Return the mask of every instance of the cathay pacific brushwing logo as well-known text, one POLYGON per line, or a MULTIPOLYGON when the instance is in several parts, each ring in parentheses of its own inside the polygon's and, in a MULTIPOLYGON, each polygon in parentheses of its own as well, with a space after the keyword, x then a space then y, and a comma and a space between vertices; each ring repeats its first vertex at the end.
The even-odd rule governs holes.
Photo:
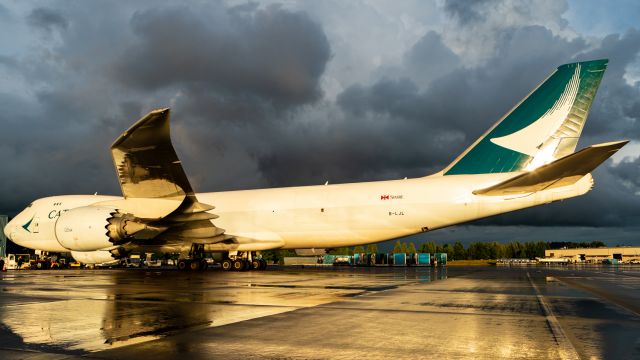
POLYGON ((535 156, 540 149, 540 146, 544 143, 560 128, 567 118, 575 101, 578 91, 580 83, 580 64, 578 64, 573 75, 567 84, 562 94, 551 108, 546 111, 540 118, 524 128, 513 133, 505 136, 490 139, 491 142, 502 147, 531 156, 535 156))
POLYGON ((34 218, 33 216, 28 222, 23 225, 22 224, 22 228, 28 232, 32 232, 29 229, 29 227, 31 224, 34 218))

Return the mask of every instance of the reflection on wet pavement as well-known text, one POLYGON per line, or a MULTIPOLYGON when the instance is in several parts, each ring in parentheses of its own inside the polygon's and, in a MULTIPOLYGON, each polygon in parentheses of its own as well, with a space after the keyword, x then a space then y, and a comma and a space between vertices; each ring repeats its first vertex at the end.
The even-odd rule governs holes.
MULTIPOLYGON (((348 271, 271 271, 260 273, 225 273, 212 271, 204 273, 185 273, 174 271, 107 270, 89 271, 10 272, 2 275, 3 296, 0 300, 0 321, 3 327, 0 333, 10 332, 20 338, 27 348, 40 348, 44 346, 74 352, 92 352, 149 340, 183 331, 232 323, 335 301, 344 296, 354 296, 365 292, 393 288, 400 282, 430 281, 438 277, 446 277, 446 269, 435 270, 423 269, 406 274, 383 272, 380 276, 348 271)), ((5 348, 20 345, 2 343, 5 348)))
POLYGON ((116 270, 34 271, 11 272, 0 275, 0 358, 27 350, 45 354, 81 355, 89 353, 95 358, 368 358, 529 358, 542 359, 571 358, 572 353, 584 358, 638 358, 640 354, 640 318, 631 305, 640 292, 640 273, 577 269, 469 267, 468 268, 371 268, 273 269, 263 272, 221 272, 187 273, 175 271, 116 270), (557 320, 568 340, 562 345, 551 327, 548 312, 557 320), (606 290, 606 298, 588 289, 585 280, 606 290), (565 352, 562 346, 569 346, 573 352, 565 352))

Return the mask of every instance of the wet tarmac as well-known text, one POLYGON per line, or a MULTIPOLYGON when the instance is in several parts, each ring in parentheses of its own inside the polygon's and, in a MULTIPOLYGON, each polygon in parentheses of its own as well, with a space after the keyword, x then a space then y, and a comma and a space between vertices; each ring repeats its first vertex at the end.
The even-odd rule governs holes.
POLYGON ((0 359, 56 359, 79 358, 112 359, 265 359, 442 358, 625 359, 640 358, 640 268, 609 267, 555 268, 529 266, 520 268, 498 267, 391 268, 270 269, 263 272, 220 272, 187 273, 169 270, 101 270, 17 271, 0 274, 0 359))

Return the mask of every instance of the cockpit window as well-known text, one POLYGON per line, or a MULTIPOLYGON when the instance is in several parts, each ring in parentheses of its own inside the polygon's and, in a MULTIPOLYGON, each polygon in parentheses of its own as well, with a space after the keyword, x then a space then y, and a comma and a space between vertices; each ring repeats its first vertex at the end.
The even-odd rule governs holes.
POLYGON ((33 204, 34 203, 30 203, 26 208, 30 208, 33 204))

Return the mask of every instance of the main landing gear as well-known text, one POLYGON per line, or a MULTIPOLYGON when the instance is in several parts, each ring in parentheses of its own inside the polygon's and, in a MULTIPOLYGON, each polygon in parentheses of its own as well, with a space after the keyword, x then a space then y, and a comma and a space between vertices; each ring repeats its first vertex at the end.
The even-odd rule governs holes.
POLYGON ((192 244, 191 250, 190 250, 188 258, 179 259, 177 264, 178 270, 199 271, 203 271, 208 267, 208 263, 204 258, 204 244, 192 244))
MULTIPOLYGON (((222 270, 227 271, 265 270, 267 267, 267 262, 254 252, 234 252, 226 254, 221 263, 222 270)), ((201 271, 206 270, 208 264, 204 257, 204 244, 193 244, 189 252, 187 257, 178 260, 177 266, 179 270, 192 271, 201 271)))
POLYGON ((257 270, 265 270, 267 266, 266 261, 260 257, 257 256, 255 252, 239 252, 235 255, 230 255, 223 260, 221 264, 224 271, 229 271, 234 270, 234 271, 257 270))
POLYGON ((177 266, 179 270, 200 271, 205 270, 208 266, 208 264, 206 260, 202 259, 198 260, 199 259, 182 259, 178 260, 177 266))

